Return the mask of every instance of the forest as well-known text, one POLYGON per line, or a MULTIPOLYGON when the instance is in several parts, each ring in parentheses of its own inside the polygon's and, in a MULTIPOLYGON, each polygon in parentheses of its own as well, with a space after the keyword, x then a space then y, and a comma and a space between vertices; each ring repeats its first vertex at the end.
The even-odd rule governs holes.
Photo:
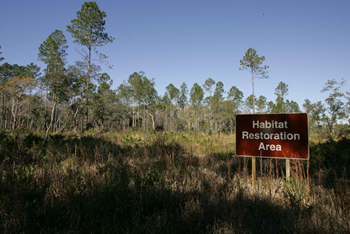
POLYGON ((75 65, 65 66, 64 61, 65 51, 63 43, 60 48, 55 44, 50 49, 48 42, 54 43, 52 38, 61 37, 62 44, 65 40, 62 32, 56 30, 40 47, 40 52, 37 56, 43 61, 47 61, 48 65, 42 72, 37 65, 32 63, 26 66, 4 63, 0 66, 0 95, 1 110, 0 127, 9 130, 24 128, 34 131, 46 131, 51 133, 66 131, 81 132, 92 129, 96 131, 125 131, 130 129, 148 131, 192 131, 233 133, 235 125, 235 115, 241 113, 252 113, 254 107, 257 113, 298 113, 302 111, 309 114, 310 133, 325 137, 330 136, 334 137, 343 135, 348 128, 347 119, 349 115, 349 92, 341 93, 341 88, 345 81, 328 80, 322 92, 329 92, 327 100, 311 103, 307 98, 301 108, 294 100, 287 99, 288 93, 288 85, 281 81, 275 89, 276 100, 270 101, 261 94, 258 98, 250 94, 246 99, 237 86, 233 86, 225 92, 223 83, 208 77, 202 85, 195 83, 190 89, 184 81, 179 89, 170 83, 166 88, 167 92, 160 97, 156 91, 154 79, 148 79, 144 72, 134 72, 115 90, 111 90, 112 80, 107 73, 98 73, 102 69, 96 65, 81 61, 77 61, 75 65))
POLYGON ((82 60, 67 65, 67 41, 63 31, 55 29, 39 46, 37 59, 47 66, 41 69, 34 62, 27 65, 8 64, 5 57, 0 57, 0 197, 0 233, 289 233, 346 233, 350 231, 350 194, 349 167, 350 131, 349 125, 350 107, 350 91, 342 91, 346 80, 342 78, 328 80, 321 91, 329 94, 326 99, 313 103, 307 98, 301 106, 296 102, 288 99, 288 84, 281 81, 275 89, 276 100, 268 100, 262 95, 255 97, 254 92, 254 79, 268 79, 268 66, 262 65, 266 57, 259 57, 255 49, 249 48, 241 61, 237 61, 237 69, 243 70, 253 82, 253 94, 244 94, 236 85, 225 89, 223 83, 210 78, 204 79, 202 84, 195 83, 191 88, 184 81, 179 88, 169 83, 164 94, 158 94, 155 88, 155 80, 147 77, 144 71, 132 72, 116 90, 112 90, 113 78, 101 69, 100 64, 110 66, 108 56, 97 52, 98 48, 115 40, 104 29, 106 13, 94 2, 85 2, 65 30, 81 48, 78 52, 82 60), (257 158, 256 185, 252 186, 251 175, 253 169, 249 159, 235 156, 235 115, 247 113, 302 113, 308 113, 310 160, 292 160, 291 165, 291 178, 285 176, 285 160, 257 158))

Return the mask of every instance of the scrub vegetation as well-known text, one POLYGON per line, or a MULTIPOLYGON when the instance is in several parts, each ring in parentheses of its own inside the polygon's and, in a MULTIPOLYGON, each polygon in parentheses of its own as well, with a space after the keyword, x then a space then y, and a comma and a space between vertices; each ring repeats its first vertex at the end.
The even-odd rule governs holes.
POLYGON ((8 131, 0 130, 0 179, 0 233, 7 233, 345 233, 350 231, 349 137, 322 142, 311 142, 310 148, 311 156, 310 161, 292 160, 290 180, 285 178, 285 160, 277 159, 257 159, 257 185, 254 190, 251 186, 249 159, 235 157, 235 134, 206 134, 198 132, 172 132, 148 133, 136 132, 114 133, 97 133, 90 131, 81 134, 67 133, 53 133, 45 140, 45 132, 35 133, 24 130, 8 131))

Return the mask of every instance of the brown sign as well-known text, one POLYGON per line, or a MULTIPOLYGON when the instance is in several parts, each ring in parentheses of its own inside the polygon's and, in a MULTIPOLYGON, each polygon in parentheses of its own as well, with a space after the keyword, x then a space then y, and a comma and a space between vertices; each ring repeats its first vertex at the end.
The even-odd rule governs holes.
POLYGON ((236 155, 246 157, 260 157, 279 158, 302 159, 309 159, 308 128, 308 117, 306 113, 295 113, 291 114, 246 114, 236 115, 236 155))

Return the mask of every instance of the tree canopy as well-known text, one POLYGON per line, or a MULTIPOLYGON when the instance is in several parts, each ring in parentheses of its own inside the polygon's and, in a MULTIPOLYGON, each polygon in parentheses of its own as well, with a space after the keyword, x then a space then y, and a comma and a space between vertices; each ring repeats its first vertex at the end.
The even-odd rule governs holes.
POLYGON ((255 49, 251 48, 249 48, 244 55, 242 60, 240 60, 240 70, 246 70, 251 74, 252 78, 252 91, 253 89, 252 95, 253 95, 252 99, 253 113, 255 113, 255 107, 254 86, 254 78, 258 78, 260 79, 264 78, 267 79, 268 77, 268 73, 267 69, 270 67, 265 65, 263 67, 262 63, 266 60, 264 56, 259 57, 255 49))

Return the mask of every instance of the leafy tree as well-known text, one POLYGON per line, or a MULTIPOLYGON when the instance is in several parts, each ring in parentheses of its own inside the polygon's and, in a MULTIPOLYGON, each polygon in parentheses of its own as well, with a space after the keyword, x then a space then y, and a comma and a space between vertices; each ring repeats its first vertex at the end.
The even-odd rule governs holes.
POLYGON ((117 101, 117 97, 115 91, 111 90, 110 88, 113 82, 112 81, 107 73, 103 73, 100 78, 99 81, 99 85, 97 91, 98 92, 94 94, 93 98, 92 119, 95 123, 104 129, 107 121, 112 121, 115 115, 116 109, 115 110, 115 105, 117 101))
POLYGON ((289 93, 287 92, 289 91, 288 86, 287 84, 281 81, 275 89, 275 95, 280 96, 284 99, 289 93))
POLYGON ((227 99, 229 99, 225 102, 225 108, 227 115, 226 113, 226 118, 229 123, 228 125, 232 134, 235 124, 235 116, 243 105, 244 104, 243 99, 244 96, 242 91, 239 90, 236 86, 232 86, 229 91, 228 94, 227 99))
POLYGON ((252 102, 253 109, 253 113, 255 113, 255 106, 254 87, 254 78, 260 78, 260 79, 264 78, 264 79, 268 78, 267 71, 267 69, 270 67, 265 65, 263 67, 262 64, 265 60, 264 56, 259 57, 255 49, 250 48, 246 51, 245 55, 241 61, 240 59, 240 70, 246 70, 251 74, 252 78, 252 88, 253 92, 252 95, 253 95, 252 99, 253 103, 252 102))
POLYGON ((343 120, 346 116, 346 111, 345 113, 344 103, 342 100, 343 96, 344 98, 344 93, 340 92, 340 88, 345 84, 345 79, 341 79, 341 82, 338 82, 334 79, 330 80, 329 79, 324 88, 323 88, 321 92, 324 92, 331 91, 331 92, 328 97, 325 101, 328 106, 326 109, 328 113, 328 117, 327 119, 329 130, 331 134, 332 137, 335 137, 335 133, 334 128, 338 120, 343 120))
POLYGON ((39 67, 33 63, 31 63, 26 66, 17 65, 17 64, 12 65, 7 62, 1 65, 0 66, 0 83, 2 83, 10 80, 14 78, 19 76, 30 77, 36 79, 41 75, 40 71, 40 67, 39 67))
POLYGON ((276 113, 274 112, 276 108, 276 107, 275 103, 273 101, 269 101, 267 104, 267 113, 276 113))
POLYGON ((183 110, 186 104, 187 104, 187 100, 188 90, 187 86, 185 82, 183 82, 180 88, 181 89, 180 91, 180 95, 178 101, 179 106, 180 106, 183 110))
POLYGON ((132 93, 132 89, 130 85, 125 81, 117 88, 118 97, 122 102, 123 103, 127 105, 131 105, 133 101, 132 93))
POLYGON ((187 105, 188 101, 187 95, 189 94, 188 88, 185 82, 183 82, 180 87, 180 95, 177 101, 177 103, 181 109, 181 110, 179 113, 179 114, 182 118, 177 120, 177 128, 181 130, 185 130, 186 128, 185 126, 187 125, 188 130, 190 127, 190 119, 185 117, 188 116, 188 109, 186 112, 185 107, 187 105))
POLYGON ((322 127, 322 120, 324 115, 325 117, 325 112, 326 110, 321 102, 322 101, 320 101, 316 103, 310 103, 312 102, 308 99, 304 99, 305 103, 304 102, 303 107, 306 113, 308 113, 309 117, 309 123, 310 129, 313 133, 314 132, 321 127, 322 127))
POLYGON ((190 100, 194 108, 198 108, 203 100, 204 94, 204 92, 202 88, 196 83, 195 83, 191 89, 191 91, 190 96, 191 96, 190 100))
MULTIPOLYGON (((100 47, 110 42, 113 42, 114 38, 108 35, 108 33, 104 32, 105 20, 103 19, 107 16, 105 12, 100 10, 98 5, 94 2, 85 2, 82 6, 81 10, 77 12, 76 16, 77 18, 71 21, 71 25, 67 25, 67 31, 75 38, 74 42, 86 47, 88 51, 83 50, 83 57, 87 62, 87 66, 85 91, 89 89, 89 85, 91 81, 92 76, 91 75, 94 69, 92 69, 92 51, 95 51, 100 61, 103 62, 106 60, 107 56, 98 52, 96 47, 100 47)), ((87 109, 86 113, 87 121, 88 123, 88 114, 89 110, 87 109)), ((87 95, 86 99, 87 103, 89 99, 87 95)))
POLYGON ((113 82, 108 74, 109 73, 104 72, 106 73, 102 73, 98 79, 97 82, 98 80, 99 85, 100 85, 105 82, 106 83, 108 82, 111 86, 113 83, 113 82))
POLYGON ((17 76, 12 79, 1 84, 0 88, 1 92, 5 94, 11 100, 8 105, 12 107, 9 108, 11 115, 11 129, 15 131, 17 124, 18 120, 18 116, 23 114, 25 111, 25 104, 29 101, 29 97, 25 94, 30 90, 32 89, 36 86, 36 82, 33 77, 17 76))
POLYGON ((141 71, 138 73, 135 72, 130 76, 128 81, 131 86, 133 91, 134 101, 135 101, 140 105, 148 105, 155 101, 155 99, 157 95, 157 93, 154 87, 155 85, 154 79, 149 80, 146 76, 144 72, 141 71))
POLYGON ((21 66, 16 64, 12 65, 8 63, 5 63, 0 66, 0 81, 1 107, 2 121, 1 126, 8 129, 15 129, 17 125, 19 119, 26 114, 29 119, 30 109, 29 111, 31 97, 30 95, 33 89, 37 88, 37 79, 40 75, 40 67, 32 63, 26 66, 21 66), (19 112, 20 108, 23 111, 19 112))
MULTIPOLYGON (((212 92, 212 88, 215 84, 216 83, 212 78, 208 78, 202 86, 205 91, 208 92, 209 92, 209 94, 204 100, 204 102, 207 106, 203 108, 204 114, 203 112, 203 116, 206 116, 208 121, 209 123, 210 121, 211 128, 213 128, 214 110, 212 109, 216 108, 213 106, 215 101, 213 99, 212 92)), ((203 122, 202 125, 207 127, 208 125, 203 122)))
POLYGON ((20 66, 16 65, 18 64, 12 65, 8 63, 6 62, 1 65, 0 66, 0 83, 6 82, 7 81, 19 75, 16 74, 18 74, 17 69, 18 71, 20 66))
MULTIPOLYGON (((75 64, 68 67, 69 72, 71 72, 77 78, 79 93, 80 97, 85 99, 90 96, 91 96, 94 91, 96 87, 93 83, 89 82, 92 81, 88 79, 87 66, 87 64, 83 61, 75 61, 75 64)), ((91 78, 98 81, 100 78, 102 74, 99 72, 102 70, 100 66, 93 64, 91 64, 90 69, 90 78, 91 78)))
POLYGON ((206 98, 206 102, 209 104, 211 100, 212 94, 211 94, 212 92, 212 88, 215 84, 216 83, 212 78, 208 78, 203 85, 203 87, 205 91, 209 92, 209 96, 206 98))
POLYGON ((315 121, 318 127, 321 127, 323 121, 324 122, 326 118, 326 109, 324 105, 321 101, 317 101, 319 102, 314 103, 312 109, 312 117, 315 121))
POLYGON ((168 92, 169 96, 171 100, 171 101, 175 101, 175 103, 177 103, 180 95, 180 92, 178 88, 176 88, 172 83, 170 84, 166 87, 166 89, 168 92))
POLYGON ((143 76, 142 84, 143 90, 143 92, 142 103, 147 106, 155 103, 158 96, 157 97, 157 92, 155 88, 155 83, 154 78, 150 79, 149 79, 145 76, 143 76))
POLYGON ((324 122, 326 116, 325 113, 326 110, 324 106, 321 101, 319 101, 316 103, 310 103, 312 102, 308 99, 305 99, 305 104, 304 102, 303 107, 306 113, 308 113, 309 119, 309 127, 311 132, 314 133, 319 133, 322 127, 322 123, 324 122))
POLYGON ((299 106, 297 102, 296 104, 296 102, 292 100, 293 101, 289 101, 288 98, 285 104, 285 113, 299 113, 301 112, 299 106))
POLYGON ((232 100, 233 105, 233 109, 235 112, 236 113, 243 104, 243 96, 244 98, 243 92, 239 90, 236 86, 232 86, 228 93, 227 99, 232 100))
POLYGON ((216 86, 212 100, 214 104, 216 104, 223 101, 224 99, 224 92, 225 94, 224 88, 224 84, 220 81, 216 83, 216 86))
POLYGON ((133 104, 133 92, 132 88, 129 83, 125 80, 124 80, 122 84, 117 88, 117 97, 121 102, 121 104, 125 110, 124 116, 121 116, 121 118, 127 119, 127 126, 130 126, 130 123, 133 127, 134 125, 134 117, 135 113, 134 112, 135 108, 133 104))
POLYGON ((160 100, 160 103, 164 106, 170 106, 171 104, 171 98, 169 96, 168 92, 165 92, 163 96, 160 100))
POLYGON ((159 118, 160 120, 157 125, 159 129, 164 130, 166 130, 167 125, 168 127, 168 122, 167 118, 168 114, 168 110, 169 110, 172 104, 168 92, 165 92, 163 96, 162 97, 158 99, 157 108, 162 117, 159 118))
POLYGON ((190 95, 190 99, 192 106, 193 110, 194 108, 194 113, 196 116, 196 121, 197 131, 199 128, 199 124, 198 126, 199 118, 199 110, 204 97, 204 92, 202 88, 196 83, 195 82, 193 86, 191 89, 190 95))
POLYGON ((266 113, 268 102, 267 103, 267 98, 265 96, 261 95, 260 95, 258 99, 256 101, 256 105, 258 113, 266 113))
MULTIPOLYGON (((174 86, 173 84, 169 84, 166 88, 167 92, 168 90, 169 97, 171 101, 177 103, 180 95, 180 93, 179 89, 174 86)), ((176 115, 176 108, 168 106, 167 109, 168 111, 169 109, 170 129, 171 130, 172 130, 171 127, 173 122, 172 117, 176 115)))
POLYGON ((104 18, 108 16, 105 12, 100 10, 98 5, 94 2, 85 2, 82 6, 81 10, 77 12, 77 18, 71 21, 71 25, 67 25, 67 31, 76 39, 72 42, 85 46, 88 50, 87 56, 88 64, 88 79, 89 79, 91 60, 91 54, 94 50, 98 55, 99 59, 102 61, 107 58, 106 55, 98 54, 96 48, 104 45, 111 42, 115 39, 104 32, 105 21, 104 18))
POLYGON ((150 79, 149 79, 145 76, 143 76, 142 82, 143 92, 142 101, 144 108, 144 118, 146 121, 144 121, 144 128, 146 128, 147 120, 148 119, 148 115, 151 117, 153 130, 155 130, 155 122, 154 118, 155 114, 155 108, 158 96, 155 88, 155 83, 154 78, 150 79))
POLYGON ((47 140, 48 135, 49 131, 52 126, 55 111, 57 106, 59 102, 67 101, 70 97, 70 88, 72 84, 72 77, 66 74, 65 65, 65 60, 67 55, 66 50, 68 47, 66 44, 67 42, 61 30, 56 30, 50 34, 48 38, 40 45, 39 49, 38 60, 44 62, 47 66, 45 71, 45 75, 41 79, 43 84, 47 87, 50 92, 50 97, 53 103, 50 122, 46 130, 45 140, 47 140))
POLYGON ((244 104, 247 109, 247 110, 251 111, 249 110, 253 110, 253 114, 255 109, 255 108, 254 104, 255 106, 257 101, 256 97, 253 98, 253 94, 249 96, 246 99, 244 104))
MULTIPOLYGON (((224 90, 224 84, 220 81, 216 83, 216 87, 212 98, 211 99, 211 110, 214 117, 215 123, 217 125, 217 129, 221 129, 220 124, 223 120, 225 116, 223 112, 224 112, 224 105, 223 107, 224 95, 225 91, 224 90)), ((213 123, 210 124, 213 125, 213 123)))
POLYGON ((303 104, 303 107, 306 113, 308 113, 310 115, 311 112, 313 108, 313 106, 310 100, 308 99, 303 100, 306 102, 303 104))
POLYGON ((288 85, 281 81, 275 89, 275 95, 277 96, 275 104, 271 101, 267 103, 267 111, 270 113, 299 113, 300 109, 298 103, 295 102, 291 100, 285 99, 288 94, 288 85))
MULTIPOLYGON (((81 130, 83 130, 83 125, 84 119, 88 114, 90 104, 87 100, 87 97, 92 97, 93 92, 95 91, 96 87, 93 83, 88 83, 87 78, 87 63, 80 61, 76 61, 74 65, 69 65, 67 71, 74 80, 73 86, 72 86, 70 91, 72 96, 71 101, 69 108, 69 115, 67 116, 67 120, 70 126, 74 128, 75 132, 78 125, 79 121, 80 123, 81 130)), ((90 76, 97 80, 102 75, 99 73, 101 69, 99 66, 92 64, 90 76)))
POLYGON ((137 122, 136 118, 136 114, 138 114, 139 112, 136 113, 135 107, 136 108, 137 106, 138 110, 141 103, 141 96, 142 82, 142 78, 140 74, 136 72, 135 72, 129 76, 128 80, 123 82, 118 88, 118 96, 124 103, 132 106, 132 124, 131 122, 132 127, 135 127, 137 122), (135 105, 138 103, 138 106, 135 105))
POLYGON ((144 74, 143 72, 136 73, 138 72, 135 72, 129 76, 128 83, 131 87, 133 99, 134 105, 136 102, 140 106, 142 102, 143 89, 144 89, 143 85, 143 81, 142 76, 143 78, 144 74))
POLYGON ((55 30, 54 32, 50 34, 48 38, 40 45, 39 50, 38 59, 46 64, 47 64, 46 73, 62 72, 64 70, 65 60, 67 55, 66 50, 68 48, 66 39, 61 30, 55 30))
POLYGON ((81 114, 81 121, 85 121, 82 119, 86 118, 86 127, 89 122, 89 112, 91 104, 89 101, 92 97, 96 89, 96 85, 90 82, 91 79, 98 80, 101 76, 101 70, 100 66, 91 63, 90 70, 90 79, 88 77, 87 69, 88 65, 82 61, 76 61, 74 65, 69 66, 68 69, 69 73, 73 74, 73 77, 75 77, 76 83, 74 87, 74 92, 76 97, 74 100, 74 105, 79 107, 79 114, 81 114))
POLYGON ((277 95, 276 104, 276 108, 275 112, 278 113, 284 113, 286 112, 285 103, 285 97, 289 94, 288 91, 288 85, 281 81, 275 89, 275 95, 277 95))
MULTIPOLYGON (((138 109, 137 113, 139 116, 139 110, 142 105, 143 107, 143 127, 146 128, 146 120, 147 116, 146 113, 146 109, 148 109, 148 115, 152 115, 149 108, 155 106, 158 97, 157 92, 154 87, 155 85, 154 79, 149 79, 146 77, 144 72, 140 71, 139 73, 135 72, 129 76, 128 80, 122 88, 127 92, 130 92, 133 105, 133 120, 132 126, 136 126, 135 105, 138 109)), ((154 114, 153 112, 152 120, 154 120, 154 114)), ((154 110, 154 108, 151 109, 154 110)))
POLYGON ((281 96, 277 96, 276 100, 274 104, 273 111, 273 113, 283 113, 286 111, 283 111, 285 105, 284 102, 283 98, 281 96))

